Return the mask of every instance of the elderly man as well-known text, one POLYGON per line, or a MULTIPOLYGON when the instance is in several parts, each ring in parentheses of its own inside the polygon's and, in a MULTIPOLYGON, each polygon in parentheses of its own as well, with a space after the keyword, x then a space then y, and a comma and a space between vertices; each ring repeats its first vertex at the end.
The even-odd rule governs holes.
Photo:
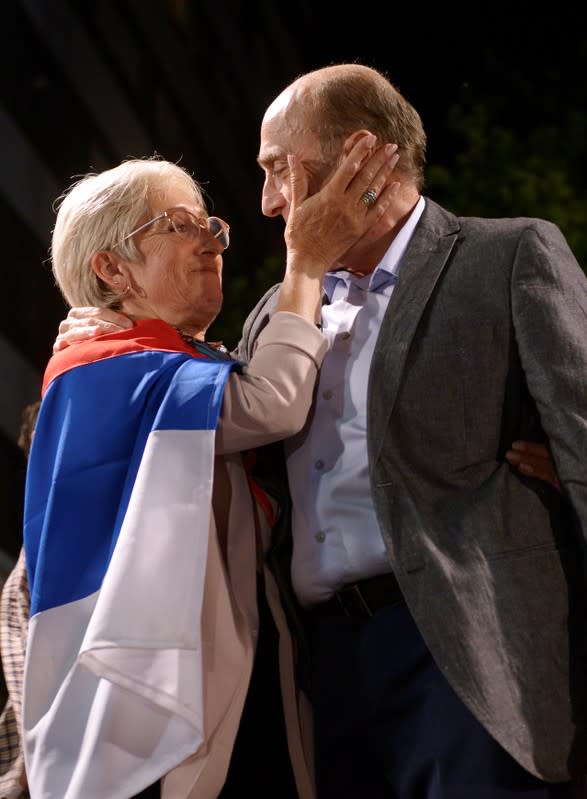
MULTIPOLYGON (((310 190, 320 189, 352 141, 368 132, 399 147, 401 221, 386 219, 344 254, 326 276, 322 326, 329 340, 310 419, 304 430, 285 444, 293 509, 291 578, 296 597, 308 616, 318 784, 321 799, 353 798, 450 799, 569 796, 571 776, 585 772, 584 580, 582 559, 587 529, 587 280, 557 227, 543 220, 458 218, 422 195, 426 138, 419 115, 381 73, 355 64, 327 67, 298 78, 277 97, 263 117, 258 161, 265 174, 262 199, 263 214, 288 219, 291 199, 286 155, 293 152, 304 164, 310 190), (512 439, 544 440, 547 436, 568 507, 557 491, 511 469, 505 457, 512 439)), ((279 290, 271 290, 247 320, 242 347, 246 355, 272 312, 279 290)))

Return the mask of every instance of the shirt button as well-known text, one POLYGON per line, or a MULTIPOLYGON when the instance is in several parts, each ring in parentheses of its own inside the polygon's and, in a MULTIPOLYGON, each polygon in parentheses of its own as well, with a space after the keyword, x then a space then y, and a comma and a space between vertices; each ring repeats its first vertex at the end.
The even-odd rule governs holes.
POLYGON ((324 542, 326 537, 324 532, 321 531, 317 533, 316 532, 315 539, 318 543, 322 543, 324 542))
POLYGON ((317 470, 322 470, 324 467, 324 461, 320 459, 316 461, 314 465, 317 470))
POLYGON ((333 397, 333 393, 332 390, 326 390, 322 392, 322 395, 323 399, 328 400, 332 398, 333 397))
POLYGON ((347 331, 346 331, 341 334, 341 338, 344 340, 349 339, 351 334, 347 331))

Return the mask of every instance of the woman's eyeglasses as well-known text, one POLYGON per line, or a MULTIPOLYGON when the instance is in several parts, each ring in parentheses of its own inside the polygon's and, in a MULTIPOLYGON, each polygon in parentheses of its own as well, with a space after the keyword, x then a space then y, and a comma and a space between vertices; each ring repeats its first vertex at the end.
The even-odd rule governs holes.
POLYGON ((224 251, 228 248, 230 241, 229 233, 230 227, 225 221, 218 217, 212 216, 200 218, 183 208, 172 208, 164 211, 140 226, 124 237, 111 248, 114 249, 140 232, 151 226, 156 226, 156 233, 176 233, 185 239, 194 241, 199 240, 202 231, 205 230, 222 244, 224 251))

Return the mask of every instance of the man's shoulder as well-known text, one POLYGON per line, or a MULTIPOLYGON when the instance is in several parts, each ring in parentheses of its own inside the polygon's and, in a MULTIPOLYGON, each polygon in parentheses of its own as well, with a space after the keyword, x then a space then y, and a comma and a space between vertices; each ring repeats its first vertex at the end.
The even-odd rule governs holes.
POLYGON ((426 206, 414 239, 436 241, 452 235, 464 246, 479 249, 488 248, 497 252, 502 251, 511 252, 517 249, 524 240, 529 246, 569 248, 568 242, 557 223, 539 217, 523 216, 504 217, 478 216, 472 215, 464 216, 447 209, 426 197, 426 206))
POLYGON ((252 314, 258 309, 262 309, 266 308, 274 310, 277 304, 280 286, 281 288, 281 283, 277 283, 270 287, 259 300, 251 313, 252 314))
POLYGON ((502 233, 507 232, 518 233, 525 230, 532 229, 538 231, 553 231, 558 229, 556 224, 543 218, 525 216, 505 217, 473 215, 461 215, 456 211, 449 210, 430 199, 426 197, 426 204, 422 219, 423 224, 431 224, 466 231, 475 231, 491 233, 502 233))
POLYGON ((270 287, 263 295, 248 315, 244 323, 242 333, 241 339, 236 349, 233 353, 239 360, 246 362, 250 360, 255 341, 260 333, 267 324, 277 307, 280 284, 278 283, 270 287))

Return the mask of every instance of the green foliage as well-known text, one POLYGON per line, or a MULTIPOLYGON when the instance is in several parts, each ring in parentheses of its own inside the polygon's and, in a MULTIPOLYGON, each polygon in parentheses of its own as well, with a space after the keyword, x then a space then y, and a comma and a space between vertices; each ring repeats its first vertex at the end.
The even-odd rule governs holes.
POLYGON ((451 108, 447 125, 457 143, 449 149, 457 153, 452 164, 434 164, 429 167, 425 193, 457 214, 493 217, 531 216, 549 219, 561 228, 583 269, 587 269, 587 189, 585 179, 585 167, 587 163, 587 113, 570 110, 557 125, 546 124, 521 132, 494 124, 489 105, 478 104, 470 109, 460 106, 451 108))

